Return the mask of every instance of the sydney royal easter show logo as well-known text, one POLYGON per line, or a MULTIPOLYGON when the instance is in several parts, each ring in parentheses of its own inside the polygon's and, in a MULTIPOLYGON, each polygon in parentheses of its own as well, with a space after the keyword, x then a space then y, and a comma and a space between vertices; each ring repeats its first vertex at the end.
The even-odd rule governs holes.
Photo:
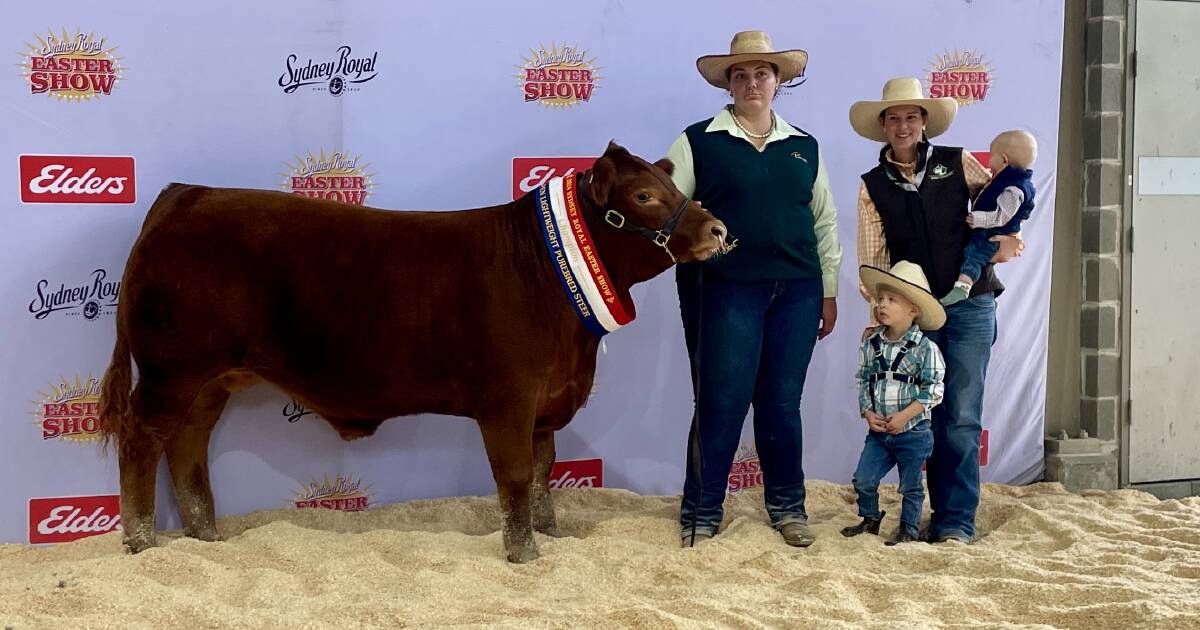
POLYGON ((374 187, 373 180, 374 174, 365 172, 368 166, 360 156, 350 157, 348 153, 340 151, 326 152, 322 148, 316 156, 310 151, 304 156, 295 156, 295 162, 286 164, 286 173, 281 173, 283 190, 304 197, 330 200, 359 205, 363 205, 374 187))
POLYGON ((47 391, 39 392, 39 397, 34 403, 34 421, 41 429, 43 440, 57 439, 63 441, 79 443, 97 442, 100 437, 99 404, 101 389, 101 379, 89 375, 86 379, 76 374, 73 382, 65 378, 60 379, 57 384, 52 384, 47 391))
POLYGON ((954 97, 961 107, 985 100, 992 85, 993 71, 981 53, 968 50, 947 51, 931 60, 928 76, 928 90, 930 98, 947 97, 954 97))
POLYGON ((18 65, 22 68, 22 75, 32 94, 45 94, 64 100, 76 102, 109 96, 119 81, 123 80, 124 67, 120 64, 123 58, 115 55, 117 47, 109 43, 106 38, 77 30, 73 35, 64 28, 59 35, 50 30, 45 38, 35 35, 35 43, 25 42, 26 50, 20 53, 24 61, 18 65))
POLYGON ((548 107, 570 107, 589 101, 600 79, 594 58, 590 58, 587 51, 575 45, 564 44, 560 46, 552 44, 550 48, 541 45, 536 49, 530 49, 530 55, 522 57, 523 64, 518 67, 517 79, 525 102, 536 102, 548 107))
POLYGON ((294 493, 293 504, 295 508, 318 508, 331 509, 349 512, 365 510, 370 506, 369 486, 364 486, 362 479, 355 480, 352 476, 338 474, 332 480, 325 474, 321 480, 314 480, 294 493))
POLYGON ((734 493, 751 488, 763 486, 763 475, 759 457, 754 445, 741 442, 737 448, 727 481, 727 489, 729 493, 734 493))

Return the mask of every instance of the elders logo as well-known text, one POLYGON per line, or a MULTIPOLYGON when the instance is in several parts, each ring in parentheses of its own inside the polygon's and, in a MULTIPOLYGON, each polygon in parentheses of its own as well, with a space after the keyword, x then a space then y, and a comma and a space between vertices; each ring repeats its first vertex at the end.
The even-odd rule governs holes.
MULTIPOLYGON (((979 461, 979 467, 985 467, 988 465, 989 457, 989 430, 983 429, 981 435, 979 461)), ((922 462, 922 471, 927 473, 927 462, 922 462)))
POLYGON ((29 544, 63 543, 122 529, 120 522, 120 495, 95 495, 89 496, 43 498, 31 498, 28 505, 29 523, 29 544))
POLYGON ((100 437, 98 411, 101 387, 100 379, 89 376, 85 381, 77 374, 73 383, 63 378, 58 385, 51 385, 48 392, 39 392, 40 398, 34 402, 34 423, 41 427, 43 440, 57 439, 78 443, 97 442, 100 437))
POLYGON ((564 44, 561 48, 553 44, 549 50, 541 44, 537 50, 530 49, 530 57, 522 56, 523 64, 518 66, 519 72, 515 75, 523 92, 525 102, 538 102, 548 107, 565 107, 574 106, 589 100, 600 77, 593 57, 589 60, 587 51, 581 50, 577 47, 564 44))
POLYGON ((321 481, 314 480, 310 482, 308 486, 295 492, 293 503, 296 508, 317 508, 332 509, 349 512, 360 511, 368 508, 370 500, 368 493, 369 487, 363 487, 361 479, 355 481, 352 477, 339 475, 331 481, 326 474, 321 481))
POLYGON ((740 443, 736 452, 728 478, 727 489, 728 493, 734 493, 750 488, 762 486, 763 478, 759 457, 754 446, 740 443))
POLYGON ((117 308, 120 280, 109 281, 106 269, 101 268, 93 271, 89 280, 79 285, 68 288, 61 282, 56 290, 46 278, 38 282, 35 289, 37 296, 29 304, 28 310, 37 319, 43 319, 55 312, 67 311, 64 315, 68 317, 82 316, 85 320, 95 321, 102 315, 112 315, 117 308))
POLYGON ((282 186, 283 190, 305 197, 331 200, 358 205, 363 205, 374 186, 373 179, 375 174, 366 172, 367 164, 361 164, 361 155, 350 159, 345 152, 332 152, 328 157, 323 148, 316 157, 309 151, 305 157, 296 156, 296 162, 286 164, 288 172, 281 174, 284 180, 282 186))
POLYGON ((302 67, 296 54, 289 55, 285 63, 287 70, 278 78, 278 84, 286 94, 290 94, 303 86, 312 86, 311 91, 318 92, 327 91, 331 96, 338 97, 347 92, 356 92, 361 89, 360 85, 373 79, 378 75, 376 68, 378 52, 373 52, 369 56, 355 57, 350 46, 342 45, 336 50, 336 58, 315 64, 310 57, 302 67))
POLYGON ((603 487, 603 459, 598 459, 558 461, 553 464, 550 475, 549 488, 598 488, 603 487))
POLYGON ((133 204, 136 200, 135 171, 134 157, 125 156, 81 156, 19 155, 20 199, 24 203, 93 204, 133 204))
POLYGON ((124 67, 119 64, 123 58, 113 56, 117 46, 106 47, 106 38, 97 39, 93 33, 86 34, 78 30, 71 36, 65 28, 57 36, 50 30, 45 39, 35 35, 37 44, 25 43, 27 50, 19 54, 26 60, 20 64, 22 76, 28 83, 32 94, 46 93, 68 101, 82 101, 110 95, 117 82, 123 79, 124 67))
POLYGON ((992 70, 981 54, 971 51, 956 51, 945 51, 940 57, 932 58, 928 78, 928 91, 931 98, 942 97, 954 97, 961 107, 985 100, 991 86, 992 70))
POLYGON ((512 165, 513 171, 513 199, 515 200, 534 190, 554 177, 567 177, 578 171, 589 170, 597 159, 596 157, 514 157, 512 165))

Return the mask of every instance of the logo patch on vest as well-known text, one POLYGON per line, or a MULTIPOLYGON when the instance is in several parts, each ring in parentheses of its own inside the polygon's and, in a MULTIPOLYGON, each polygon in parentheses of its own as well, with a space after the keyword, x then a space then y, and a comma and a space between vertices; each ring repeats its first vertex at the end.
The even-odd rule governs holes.
POLYGON ((798 159, 806 163, 808 162, 806 158, 804 158, 802 154, 799 152, 791 152, 791 157, 798 159))
POLYGON ((938 164, 930 171, 930 180, 938 180, 946 178, 954 174, 955 171, 948 169, 945 165, 938 164))

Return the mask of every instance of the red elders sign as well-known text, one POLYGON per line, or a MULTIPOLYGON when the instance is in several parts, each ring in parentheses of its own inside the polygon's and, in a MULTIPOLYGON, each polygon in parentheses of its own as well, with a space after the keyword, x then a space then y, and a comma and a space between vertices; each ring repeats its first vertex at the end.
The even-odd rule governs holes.
POLYGON ((25 203, 131 204, 135 202, 135 177, 134 158, 122 156, 75 156, 21 155, 19 159, 21 188, 21 201, 25 203))
POLYGON ((590 169, 596 160, 596 157, 513 157, 513 200, 518 199, 554 177, 567 177, 578 171, 590 169))
POLYGON ((589 459, 555 462, 551 470, 549 484, 550 488, 584 488, 603 487, 603 459, 589 459))
POLYGON ((67 542, 120 529, 120 495, 98 495, 90 496, 43 498, 30 498, 29 503, 29 540, 30 544, 67 542))

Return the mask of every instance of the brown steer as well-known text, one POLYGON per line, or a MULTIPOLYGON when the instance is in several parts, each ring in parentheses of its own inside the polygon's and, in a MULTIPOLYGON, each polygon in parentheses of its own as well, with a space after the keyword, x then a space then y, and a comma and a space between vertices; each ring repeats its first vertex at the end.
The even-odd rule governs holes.
MULTIPOLYGON (((554 432, 567 424, 586 400, 593 384, 598 338, 586 330, 564 293, 540 231, 541 216, 532 194, 506 205, 456 212, 392 212, 272 192, 170 184, 150 208, 124 272, 113 360, 105 375, 100 414, 106 441, 117 440, 124 543, 135 553, 155 544, 155 469, 165 452, 186 535, 218 541, 207 456, 210 435, 231 392, 261 381, 272 383, 326 419, 345 440, 371 435, 385 419, 424 412, 469 417, 478 421, 501 502, 505 551, 510 562, 524 562, 538 557, 532 531, 558 535, 547 479, 555 457, 554 432), (138 382, 132 385, 131 358, 138 368, 138 382)), ((634 312, 629 288, 668 269, 674 261, 704 260, 725 246, 725 225, 679 192, 670 179, 671 162, 648 163, 612 143, 590 171, 575 175, 591 236, 627 312, 634 312)))

